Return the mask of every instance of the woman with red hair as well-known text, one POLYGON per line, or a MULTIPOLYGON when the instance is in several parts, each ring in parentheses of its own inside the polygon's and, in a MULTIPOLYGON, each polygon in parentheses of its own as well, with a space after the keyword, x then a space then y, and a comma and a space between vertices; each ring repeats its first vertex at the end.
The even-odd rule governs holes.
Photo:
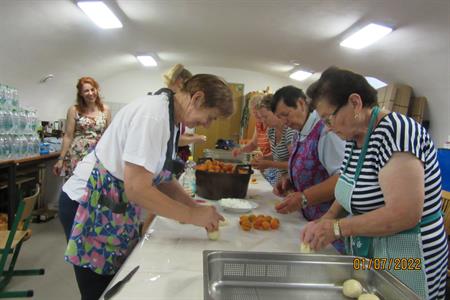
MULTIPOLYGON (((109 109, 102 101, 99 95, 99 86, 96 80, 90 77, 83 77, 79 79, 76 87, 77 91, 76 104, 68 108, 65 132, 62 147, 58 161, 53 168, 54 175, 63 176, 67 179, 73 174, 73 171, 77 165, 90 151, 94 149, 97 143, 111 121, 111 114, 109 109)), ((62 192, 59 202, 59 213, 62 223, 66 222, 70 222, 70 226, 62 226, 65 228, 70 228, 72 224, 76 211, 78 207, 78 203, 69 199, 62 192)), ((71 232, 65 232, 67 238, 71 232)))
POLYGON ((83 77, 78 80, 77 86, 77 93, 76 104, 70 107, 67 113, 66 126, 61 152, 57 162, 53 169, 56 176, 61 175, 67 178, 71 176, 73 171, 80 160, 93 149, 111 120, 111 114, 109 109, 102 101, 99 95, 99 85, 92 77, 83 77))

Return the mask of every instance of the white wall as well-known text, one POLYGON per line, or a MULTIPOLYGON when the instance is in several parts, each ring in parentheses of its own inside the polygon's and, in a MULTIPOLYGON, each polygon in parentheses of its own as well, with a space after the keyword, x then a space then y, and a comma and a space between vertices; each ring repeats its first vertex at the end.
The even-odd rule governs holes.
MULTIPOLYGON (((59 74, 52 80, 44 84, 31 81, 27 78, 13 78, 8 82, 2 78, 2 82, 17 87, 19 91, 21 105, 35 107, 38 111, 38 115, 41 120, 54 120, 65 117, 68 107, 74 103, 76 91, 75 86, 77 78, 86 75, 90 75, 99 80, 101 92, 106 102, 112 102, 127 103, 140 96, 150 91, 155 91, 163 86, 161 74, 166 70, 161 68, 152 69, 142 68, 137 68, 130 71, 120 72, 104 77, 96 77, 96 74, 59 74)), ((412 72, 400 80, 393 80, 397 82, 401 82, 411 85, 414 89, 416 96, 426 96, 429 101, 429 117, 431 121, 430 132, 437 146, 441 147, 450 133, 450 76, 423 76, 412 72)), ((210 73, 222 76, 229 82, 244 83, 245 93, 254 90, 265 89, 268 85, 274 91, 280 87, 289 84, 296 85, 304 89, 305 87, 299 83, 283 77, 277 77, 251 71, 237 69, 196 66, 187 66, 194 73, 210 73)), ((448 70, 440 70, 439 74, 450 74, 448 70)), ((448 68, 448 62, 443 62, 441 68, 448 68)))
MULTIPOLYGON (((24 106, 28 106, 37 108, 38 116, 41 120, 48 120, 52 121, 60 118, 64 118, 68 108, 75 103, 76 88, 75 87, 78 76, 73 75, 71 80, 60 76, 43 84, 39 83, 30 83, 22 85, 18 84, 14 86, 19 87, 20 99, 20 104, 24 106)), ((99 83, 104 101, 118 103, 128 103, 136 98, 145 94, 151 91, 153 92, 164 86, 162 79, 162 74, 167 70, 160 68, 140 68, 133 70, 124 72, 120 72, 103 78, 93 76, 99 83)), ((273 91, 287 84, 297 84, 288 78, 276 77, 260 73, 245 70, 225 68, 217 68, 197 66, 189 66, 189 70, 193 73, 208 73, 221 76, 226 80, 233 83, 244 83, 244 93, 255 90, 260 90, 270 86, 273 91)))
MULTIPOLYGON (((154 92, 165 85, 162 80, 162 75, 165 70, 153 69, 146 69, 142 69, 116 74, 102 80, 101 85, 105 101, 110 102, 118 102, 127 103, 140 96, 150 91, 154 92)), ((207 73, 217 75, 222 77, 229 82, 234 83, 244 83, 244 93, 255 90, 263 90, 269 85, 273 91, 287 84, 294 84, 287 78, 281 78, 250 71, 237 69, 204 67, 199 66, 195 67, 187 67, 193 74, 200 73, 207 73)))

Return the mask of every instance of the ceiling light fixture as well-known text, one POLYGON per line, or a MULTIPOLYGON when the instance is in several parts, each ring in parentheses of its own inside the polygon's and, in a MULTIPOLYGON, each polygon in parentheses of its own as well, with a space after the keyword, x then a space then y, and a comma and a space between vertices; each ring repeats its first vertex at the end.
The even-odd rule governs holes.
POLYGON ((361 49, 368 46, 373 43, 390 33, 393 29, 388 27, 372 23, 371 23, 349 37, 340 43, 341 46, 350 48, 355 49, 361 49))
POLYGON ((98 26, 103 29, 123 28, 123 26, 119 19, 115 16, 113 12, 106 6, 106 4, 101 1, 78 1, 77 4, 84 13, 98 26))
POLYGON ((311 76, 312 74, 311 72, 300 70, 298 70, 294 72, 288 76, 292 79, 299 81, 301 81, 305 80, 311 76))
POLYGON ((155 67, 157 66, 157 62, 156 61, 152 56, 148 55, 137 55, 136 57, 143 66, 148 67, 155 67))
POLYGON ((387 83, 384 82, 374 77, 366 76, 365 78, 372 87, 376 89, 383 88, 381 87, 387 86, 387 83))

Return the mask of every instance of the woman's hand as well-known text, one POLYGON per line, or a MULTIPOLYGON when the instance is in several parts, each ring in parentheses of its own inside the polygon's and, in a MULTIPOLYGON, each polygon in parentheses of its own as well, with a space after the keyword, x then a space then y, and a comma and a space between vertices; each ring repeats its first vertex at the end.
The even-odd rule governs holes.
POLYGON ((239 156, 242 152, 241 148, 233 148, 232 152, 232 156, 235 157, 239 156))
POLYGON ((203 143, 207 141, 207 137, 205 135, 201 135, 195 134, 193 138, 194 142, 193 140, 193 143, 203 143))
POLYGON ((278 181, 273 189, 273 193, 278 196, 286 196, 286 195, 288 191, 291 187, 291 182, 289 176, 285 175, 283 175, 278 181))
POLYGON ((304 243, 309 244, 311 248, 315 251, 320 250, 324 248, 329 244, 336 240, 334 233, 333 227, 334 219, 324 219, 320 219, 312 222, 307 223, 307 224, 304 228, 301 233, 301 239, 304 243))
POLYGON ((63 166, 63 160, 58 160, 56 164, 53 167, 53 171, 54 175, 59 176, 60 176, 63 166))
POLYGON ((191 207, 191 220, 189 223, 200 226, 204 227, 209 232, 215 231, 219 229, 219 224, 218 224, 220 220, 225 221, 224 217, 217 212, 215 206, 208 206, 202 205, 204 206, 191 207))
POLYGON ((251 163, 252 167, 261 171, 262 172, 266 169, 270 167, 270 161, 268 160, 263 159, 262 157, 256 157, 251 163))
POLYGON ((301 201, 302 193, 300 192, 294 192, 289 194, 288 194, 282 202, 275 206, 275 208, 277 212, 282 214, 286 214, 297 211, 301 208, 301 201))

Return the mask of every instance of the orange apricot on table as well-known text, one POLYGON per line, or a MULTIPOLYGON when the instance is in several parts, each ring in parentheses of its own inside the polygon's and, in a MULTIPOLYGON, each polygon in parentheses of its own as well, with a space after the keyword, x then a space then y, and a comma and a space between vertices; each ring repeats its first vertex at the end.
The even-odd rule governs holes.
POLYGON ((273 230, 274 228, 274 230, 279 228, 279 223, 278 219, 275 218, 271 220, 270 225, 273 230))
POLYGON ((278 229, 280 225, 280 221, 276 218, 270 216, 260 215, 256 216, 252 214, 253 215, 241 215, 239 219, 239 223, 241 228, 245 231, 250 231, 252 228, 258 230, 265 230, 265 231, 278 229))
POLYGON ((263 229, 265 230, 269 230, 271 227, 270 223, 268 221, 264 221, 262 224, 263 229))

